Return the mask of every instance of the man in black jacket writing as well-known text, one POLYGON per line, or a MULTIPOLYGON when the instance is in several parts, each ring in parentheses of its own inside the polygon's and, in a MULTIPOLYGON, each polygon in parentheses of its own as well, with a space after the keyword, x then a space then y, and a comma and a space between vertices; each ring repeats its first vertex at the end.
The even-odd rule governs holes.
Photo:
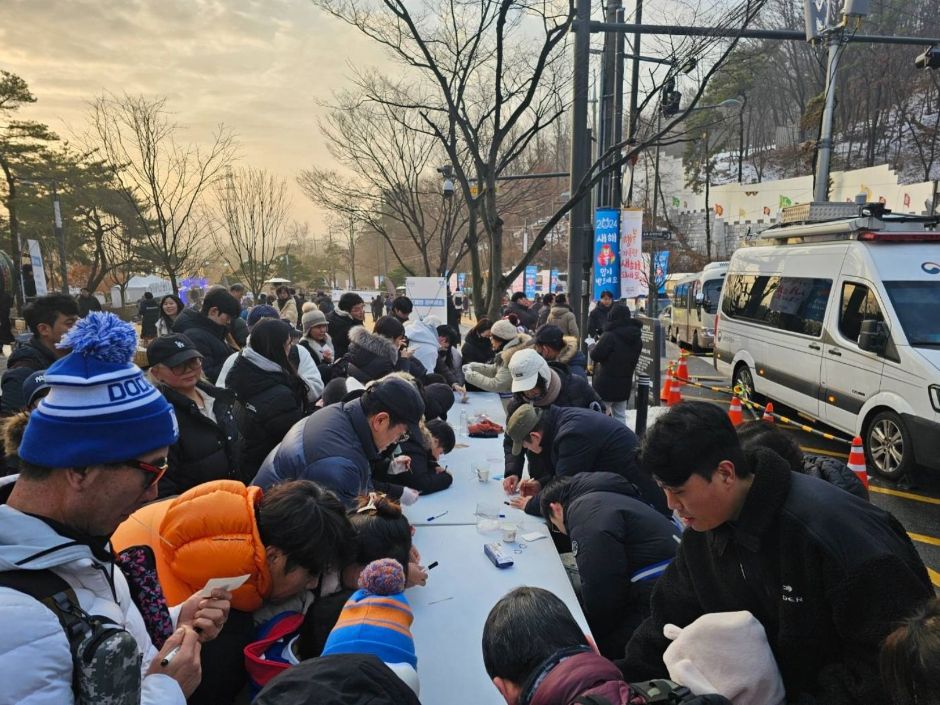
POLYGON ((714 404, 688 401, 673 408, 646 432, 640 462, 665 491, 669 504, 687 526, 677 557, 661 577, 653 593, 651 615, 634 634, 619 665, 630 680, 664 676, 663 652, 669 643, 662 633, 666 622, 684 627, 705 613, 748 610, 761 622, 779 667, 790 702, 836 704, 888 702, 878 676, 877 658, 881 642, 896 622, 933 594, 927 572, 901 525, 891 515, 823 481, 791 472, 785 460, 763 447, 745 455, 726 413, 714 404))

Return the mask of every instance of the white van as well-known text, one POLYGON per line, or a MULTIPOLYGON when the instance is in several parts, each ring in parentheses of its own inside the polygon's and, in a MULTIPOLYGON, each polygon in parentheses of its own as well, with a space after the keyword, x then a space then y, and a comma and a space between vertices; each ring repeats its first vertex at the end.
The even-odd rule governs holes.
POLYGON ((676 344, 689 346, 695 353, 713 349, 715 317, 718 310, 719 296, 729 263, 724 261, 710 263, 700 272, 678 280, 675 285, 671 299, 672 313, 672 321, 669 336, 676 344))
POLYGON ((757 401, 764 397, 776 400, 849 434, 862 436, 869 466, 887 479, 901 479, 915 464, 935 470, 940 469, 940 234, 937 219, 890 215, 877 205, 860 208, 854 204, 812 204, 825 215, 843 211, 843 218, 813 222, 813 211, 804 205, 795 207, 804 223, 779 226, 760 234, 775 245, 739 248, 733 255, 722 291, 716 343, 716 364, 757 401), (848 209, 857 217, 844 217, 848 209))

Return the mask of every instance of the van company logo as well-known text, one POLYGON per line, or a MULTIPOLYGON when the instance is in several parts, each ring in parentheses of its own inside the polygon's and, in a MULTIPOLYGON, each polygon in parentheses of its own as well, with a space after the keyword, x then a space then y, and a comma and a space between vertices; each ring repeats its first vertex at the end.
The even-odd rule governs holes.
POLYGON ((940 264, 933 262, 927 262, 922 263, 921 268, 925 273, 933 275, 940 274, 940 264))

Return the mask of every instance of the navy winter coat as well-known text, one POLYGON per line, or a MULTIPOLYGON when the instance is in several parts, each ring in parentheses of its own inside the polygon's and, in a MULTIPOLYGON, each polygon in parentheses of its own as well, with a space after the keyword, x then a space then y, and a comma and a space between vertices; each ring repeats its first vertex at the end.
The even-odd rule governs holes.
POLYGON ((641 339, 642 323, 633 319, 623 319, 608 322, 606 330, 590 353, 592 360, 596 363, 593 376, 593 387, 604 401, 616 402, 627 401, 631 393, 634 371, 640 355, 642 344, 641 339))
POLYGON ((336 493, 347 506, 353 507, 358 496, 372 489, 371 463, 380 456, 359 399, 350 402, 333 404, 319 410, 311 416, 294 425, 277 448, 265 460, 252 483, 266 489, 285 480, 302 479, 311 480, 336 493))
POLYGON ((58 359, 54 352, 41 343, 34 335, 27 343, 15 349, 8 360, 7 367, 2 376, 0 384, 2 388, 2 401, 0 401, 0 410, 4 416, 11 415, 21 410, 25 405, 22 387, 23 383, 33 372, 46 369, 58 359))
POLYGON ((215 383, 226 359, 234 352, 225 341, 228 332, 227 328, 213 321, 203 314, 188 308, 179 313, 173 324, 173 332, 184 334, 188 337, 203 356, 203 371, 206 377, 211 383, 215 383))

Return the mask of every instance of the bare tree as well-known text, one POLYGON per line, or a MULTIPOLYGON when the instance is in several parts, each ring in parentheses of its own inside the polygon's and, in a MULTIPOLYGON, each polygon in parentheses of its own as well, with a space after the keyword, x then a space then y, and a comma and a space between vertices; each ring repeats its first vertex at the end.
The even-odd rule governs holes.
POLYGON ((274 258, 289 240, 288 213, 290 206, 286 183, 266 171, 248 168, 236 171, 229 171, 225 179, 216 184, 215 192, 217 201, 214 211, 216 224, 214 239, 219 254, 235 274, 239 273, 256 298, 261 293, 264 282, 269 279, 274 268, 274 258))
POLYGON ((129 95, 116 96, 108 94, 97 98, 92 105, 92 134, 87 138, 90 146, 97 146, 138 215, 146 238, 160 268, 170 280, 174 293, 178 292, 180 277, 195 270, 201 257, 203 244, 210 232, 211 220, 202 206, 207 191, 219 180, 234 157, 235 145, 232 134, 220 125, 207 149, 192 145, 181 145, 175 140, 179 127, 170 120, 165 98, 152 99, 129 95))

